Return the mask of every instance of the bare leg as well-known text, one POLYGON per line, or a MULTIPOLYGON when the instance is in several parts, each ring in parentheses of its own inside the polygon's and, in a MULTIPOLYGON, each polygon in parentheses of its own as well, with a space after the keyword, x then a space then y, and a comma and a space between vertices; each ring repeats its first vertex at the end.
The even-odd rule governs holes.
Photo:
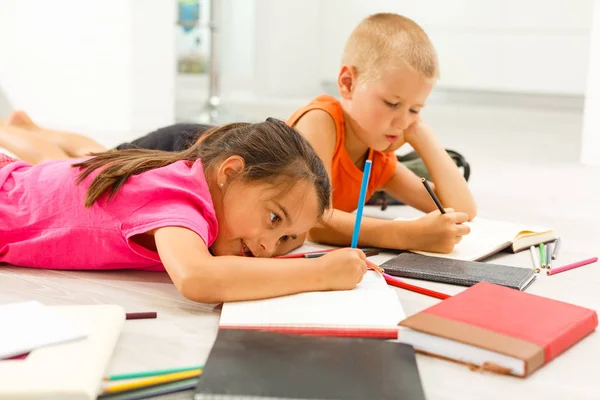
POLYGON ((107 151, 106 148, 92 139, 80 134, 43 128, 34 123, 27 113, 23 111, 14 111, 7 120, 6 124, 28 130, 32 133, 45 137, 44 139, 55 144, 62 152, 73 158, 78 158, 83 157, 91 153, 95 153, 107 151))
POLYGON ((68 159, 72 158, 53 143, 45 139, 41 136, 28 130, 4 124, 0 126, 0 147, 3 147, 21 159, 33 165, 44 161, 68 159))

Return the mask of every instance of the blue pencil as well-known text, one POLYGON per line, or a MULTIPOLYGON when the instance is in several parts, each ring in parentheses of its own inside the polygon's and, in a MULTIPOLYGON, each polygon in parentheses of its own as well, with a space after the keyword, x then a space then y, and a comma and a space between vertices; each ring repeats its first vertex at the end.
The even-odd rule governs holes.
POLYGON ((370 174, 372 162, 371 160, 367 160, 365 163, 362 181, 358 205, 352 239, 351 246, 352 248, 356 248, 358 245, 358 241, 359 237, 360 227, 364 205, 366 199, 366 195, 370 174))

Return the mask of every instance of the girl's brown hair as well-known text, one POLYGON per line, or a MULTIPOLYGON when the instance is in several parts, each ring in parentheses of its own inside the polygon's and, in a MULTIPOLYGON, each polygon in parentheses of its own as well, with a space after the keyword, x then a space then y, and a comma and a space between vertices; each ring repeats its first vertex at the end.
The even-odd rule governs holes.
POLYGON ((238 155, 244 159, 245 167, 239 177, 246 182, 265 182, 273 184, 292 184, 300 180, 307 180, 314 185, 319 203, 319 213, 321 217, 330 205, 331 187, 324 165, 310 144, 298 132, 281 121, 270 118, 264 122, 252 124, 246 123, 235 123, 214 128, 204 134, 202 139, 186 150, 178 152, 138 149, 121 150, 95 154, 91 158, 72 166, 83 168, 77 179, 78 185, 95 170, 103 168, 93 180, 86 194, 85 205, 89 207, 108 191, 108 200, 114 197, 130 177, 152 169, 164 167, 178 161, 185 160, 192 162, 201 159, 206 174, 230 156, 238 155))

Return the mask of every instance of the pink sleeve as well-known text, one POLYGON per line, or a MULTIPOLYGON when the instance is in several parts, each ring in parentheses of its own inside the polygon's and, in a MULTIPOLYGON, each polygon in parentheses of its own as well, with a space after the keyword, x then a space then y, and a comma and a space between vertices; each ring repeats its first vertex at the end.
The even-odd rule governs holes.
POLYGON ((160 228, 174 226, 183 227, 193 231, 200 236, 208 247, 211 246, 216 237, 216 233, 217 227, 214 212, 211 207, 202 207, 202 205, 183 201, 179 202, 175 201, 167 201, 163 199, 154 199, 143 205, 131 213, 123 222, 121 228, 122 233, 127 240, 133 236, 154 230, 160 228))

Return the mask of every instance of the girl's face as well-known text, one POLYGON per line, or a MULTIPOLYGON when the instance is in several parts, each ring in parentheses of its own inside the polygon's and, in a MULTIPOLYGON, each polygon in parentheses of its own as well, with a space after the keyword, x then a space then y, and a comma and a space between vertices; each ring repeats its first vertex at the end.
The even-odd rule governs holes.
POLYGON ((217 180, 217 184, 213 200, 219 227, 217 239, 211 248, 214 255, 231 255, 255 257, 271 257, 280 243, 294 238, 306 232, 317 224, 319 215, 319 205, 314 185, 306 181, 298 181, 291 186, 287 185, 279 186, 261 182, 247 183, 239 179, 231 179, 226 182, 217 180))

